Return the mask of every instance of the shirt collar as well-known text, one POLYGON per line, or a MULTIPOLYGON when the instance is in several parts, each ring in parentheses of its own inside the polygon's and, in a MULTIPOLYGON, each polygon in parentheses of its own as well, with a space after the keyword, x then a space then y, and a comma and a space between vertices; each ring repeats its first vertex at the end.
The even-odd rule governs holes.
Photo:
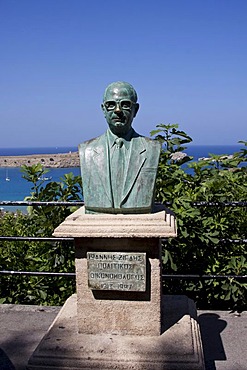
MULTIPOLYGON (((131 128, 127 134, 123 137, 123 144, 128 151, 130 144, 133 133, 133 129, 131 128)), ((117 135, 113 134, 109 128, 108 128, 107 132, 107 136, 110 148, 112 148, 114 146, 115 142, 118 137, 117 135)))

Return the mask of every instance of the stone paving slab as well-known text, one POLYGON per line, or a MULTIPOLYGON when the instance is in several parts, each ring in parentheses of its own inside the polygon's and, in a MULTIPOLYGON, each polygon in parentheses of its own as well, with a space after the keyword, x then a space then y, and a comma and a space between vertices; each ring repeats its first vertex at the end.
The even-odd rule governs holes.
POLYGON ((243 312, 240 314, 232 313, 225 311, 203 311, 199 310, 197 313, 201 331, 201 335, 206 365, 206 370, 247 370, 247 312, 243 312))
POLYGON ((0 370, 25 370, 29 358, 61 309, 61 307, 55 307, 39 306, 3 304, 0 307, 0 370))

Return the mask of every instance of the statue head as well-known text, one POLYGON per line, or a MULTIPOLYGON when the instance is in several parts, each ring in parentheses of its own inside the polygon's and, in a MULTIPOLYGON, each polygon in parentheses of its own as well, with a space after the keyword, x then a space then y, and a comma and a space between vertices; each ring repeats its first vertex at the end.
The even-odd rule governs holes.
POLYGON ((133 120, 137 113, 139 108, 139 104, 137 102, 137 94, 135 90, 132 85, 126 82, 119 81, 110 84, 105 90, 103 98, 103 102, 101 106, 105 117, 110 129, 115 135, 119 136, 123 136, 127 134, 131 127, 133 120))

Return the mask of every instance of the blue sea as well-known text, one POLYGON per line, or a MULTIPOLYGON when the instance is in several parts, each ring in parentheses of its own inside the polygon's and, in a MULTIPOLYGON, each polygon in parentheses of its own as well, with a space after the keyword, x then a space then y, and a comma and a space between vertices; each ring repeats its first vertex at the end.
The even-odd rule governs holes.
MULTIPOLYGON (((30 195, 32 183, 30 183, 26 180, 22 178, 22 173, 19 168, 5 168, 1 167, 0 170, 0 201, 22 201, 25 197, 30 195), (6 181, 6 177, 10 179, 10 181, 6 181)), ((45 148, 0 148, 0 156, 11 156, 37 154, 50 154, 67 153, 71 151, 77 151, 77 147, 51 147, 45 148)), ((80 168, 71 167, 73 168, 48 168, 49 172, 44 176, 51 177, 51 181, 60 181, 60 178, 65 174, 71 172, 75 175, 80 175, 80 168)), ((15 206, 3 206, 0 203, 0 209, 2 206, 5 210, 12 211, 19 209, 25 212, 25 207, 15 206)), ((47 183, 46 181, 44 185, 47 183)))
MULTIPOLYGON (((31 183, 22 178, 22 174, 19 168, 0 168, 0 201, 20 201, 30 194, 31 183), (11 181, 5 181, 7 176, 11 181)), ((241 145, 201 145, 189 145, 185 151, 188 155, 193 156, 195 160, 202 157, 208 157, 210 153, 213 154, 227 154, 229 155, 240 150, 241 145)), ((77 147, 51 147, 45 148, 0 148, 0 156, 39 154, 44 154, 67 153, 71 151, 77 151, 77 147)), ((75 175, 80 175, 80 167, 76 168, 60 168, 50 169, 46 176, 51 177, 51 181, 59 181, 64 174, 71 172, 75 175)), ((4 209, 14 211, 18 208, 24 211, 23 207, 12 206, 8 207, 4 206, 4 209)), ((2 206, 0 203, 0 209, 2 206)))

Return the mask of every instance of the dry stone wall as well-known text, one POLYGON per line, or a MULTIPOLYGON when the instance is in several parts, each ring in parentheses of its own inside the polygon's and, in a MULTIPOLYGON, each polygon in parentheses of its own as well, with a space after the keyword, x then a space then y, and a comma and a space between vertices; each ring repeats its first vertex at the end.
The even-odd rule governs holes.
POLYGON ((20 156, 0 156, 0 167, 19 167, 23 165, 28 165, 30 166, 39 163, 41 163, 43 167, 50 168, 60 168, 75 167, 79 167, 79 156, 78 152, 68 152, 70 153, 52 154, 43 154, 20 156))

